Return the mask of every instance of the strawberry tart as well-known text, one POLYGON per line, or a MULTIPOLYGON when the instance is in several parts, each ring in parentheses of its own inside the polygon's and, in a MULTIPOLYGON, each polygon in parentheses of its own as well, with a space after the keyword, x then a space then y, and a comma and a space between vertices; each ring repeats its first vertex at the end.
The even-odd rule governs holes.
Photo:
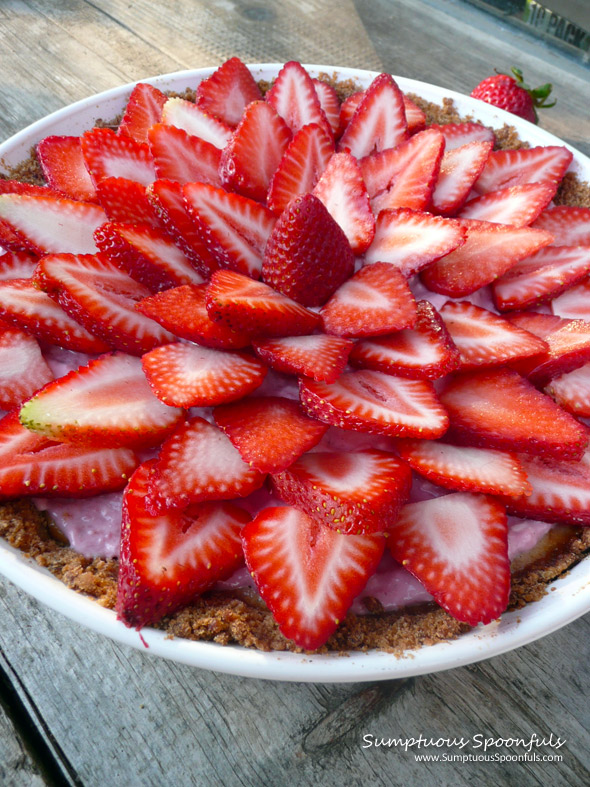
POLYGON ((34 558, 72 588, 115 610, 127 627, 160 627, 173 636, 274 650, 404 650, 451 638, 540 597, 549 582, 580 560, 590 545, 590 305, 590 191, 569 171, 573 156, 566 146, 527 146, 508 128, 496 130, 402 93, 392 76, 381 74, 366 88, 312 77, 297 61, 285 64, 271 84, 258 84, 243 62, 232 57, 187 95, 168 95, 146 82, 134 87, 120 123, 71 136, 49 136, 38 142, 35 159, 0 178, 0 403, 0 537, 34 558))

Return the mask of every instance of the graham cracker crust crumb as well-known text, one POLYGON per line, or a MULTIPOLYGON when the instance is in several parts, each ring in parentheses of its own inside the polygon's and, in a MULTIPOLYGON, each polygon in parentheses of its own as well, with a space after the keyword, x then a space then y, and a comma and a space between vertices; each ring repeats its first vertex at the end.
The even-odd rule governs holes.
POLYGON ((556 205, 565 205, 581 207, 590 207, 590 184, 580 181, 577 175, 572 172, 568 172, 564 177, 553 200, 556 205))

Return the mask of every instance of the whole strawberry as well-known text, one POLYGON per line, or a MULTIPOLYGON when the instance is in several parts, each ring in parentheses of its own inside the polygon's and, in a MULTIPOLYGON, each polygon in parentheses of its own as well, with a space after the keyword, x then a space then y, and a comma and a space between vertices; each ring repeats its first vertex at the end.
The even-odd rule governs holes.
POLYGON ((502 109, 506 110, 527 120, 534 123, 538 122, 536 108, 547 108, 553 106, 556 102, 546 103, 553 87, 550 83, 534 89, 529 88, 523 81, 523 75, 521 70, 513 67, 511 71, 514 76, 498 73, 485 79, 472 91, 471 96, 502 109))

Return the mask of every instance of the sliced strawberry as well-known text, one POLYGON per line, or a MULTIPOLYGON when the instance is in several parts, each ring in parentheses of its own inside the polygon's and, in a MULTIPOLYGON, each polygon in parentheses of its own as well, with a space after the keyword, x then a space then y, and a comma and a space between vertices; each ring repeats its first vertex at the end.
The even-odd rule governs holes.
POLYGON ((353 346, 353 342, 339 337, 322 334, 315 334, 307 336, 295 336, 271 339, 256 340, 252 342, 255 352, 270 366, 277 371, 300 376, 308 377, 314 380, 329 383, 335 382, 345 368, 350 351, 353 346))
POLYGON ((403 330, 384 336, 379 336, 357 342, 350 355, 349 359, 352 366, 370 369, 413 379, 437 379, 457 368, 459 364, 459 353, 436 309, 427 301, 420 301, 417 305, 416 320, 412 329, 403 330))
POLYGON ((549 522, 586 526, 590 525, 590 453, 587 449, 580 461, 561 461, 540 457, 519 457, 533 491, 528 495, 523 495, 517 499, 509 498, 504 501, 510 513, 549 522))
POLYGON ((275 223, 275 217, 267 208, 252 200, 202 183, 189 183, 182 188, 190 216, 193 220, 197 231, 210 256, 214 258, 219 267, 230 268, 253 277, 259 278, 262 258, 267 241, 275 223))
POLYGON ((523 309, 533 306, 556 297, 586 277, 590 271, 590 247, 548 246, 517 263, 491 285, 495 306, 500 311, 523 309))
POLYGON ((463 370, 480 366, 490 366, 503 364, 509 361, 538 355, 547 351, 547 344, 541 338, 517 326, 500 316, 488 310, 465 301, 454 302, 449 301, 440 309, 440 314, 453 341, 460 353, 460 368, 463 370))
POLYGON ((137 83, 130 94, 123 117, 119 125, 118 132, 132 138, 138 143, 142 144, 148 142, 148 131, 152 126, 160 121, 164 104, 168 101, 166 95, 157 88, 147 83, 137 83))
POLYGON ((19 409, 15 408, 0 418, 0 466, 9 463, 14 456, 25 454, 48 446, 54 444, 51 440, 39 434, 28 429, 21 424, 19 418, 19 409))
POLYGON ((365 262, 370 263, 381 261, 394 265, 407 278, 431 263, 461 247, 465 243, 466 232, 463 226, 455 220, 442 218, 428 213, 402 208, 382 211, 377 218, 375 236, 373 241, 365 255, 365 262))
POLYGON ((547 231, 554 236, 554 246, 569 246, 590 245, 590 207, 576 207, 561 205, 547 209, 538 217, 533 226, 547 231))
POLYGON ((300 396, 303 407, 311 416, 319 420, 348 430, 396 436, 418 437, 435 439, 443 435, 448 426, 448 418, 437 398, 431 383, 423 380, 412 380, 395 377, 376 371, 363 370, 343 373, 335 383, 330 384, 304 379, 300 381, 300 396))
POLYGON ((66 312, 94 335, 104 340, 111 347, 140 356, 154 347, 174 340, 173 336, 156 323, 135 310, 135 303, 150 294, 149 290, 106 260, 97 255, 47 255, 39 262, 34 281, 60 304, 66 312))
POLYGON ((327 333, 343 336, 370 336, 390 333, 394 331, 413 326, 416 320, 416 302, 404 276, 397 268, 386 262, 379 262, 365 266, 340 286, 320 311, 324 328, 327 333))
POLYGON ((590 418, 590 362, 576 369, 552 379, 545 389, 545 392, 552 396, 563 409, 579 417, 590 418))
POLYGON ((147 317, 154 320, 176 336, 205 346, 221 349, 241 349, 251 344, 249 335, 232 330, 222 323, 210 320, 206 307, 206 284, 194 285, 189 284, 163 291, 143 299, 137 303, 135 308, 147 317))
POLYGON ((360 162, 361 171, 367 187, 374 215, 378 216, 379 212, 386 209, 409 208, 416 210, 428 210, 439 173, 444 149, 444 136, 436 130, 426 129, 395 147, 378 152, 363 158, 360 162))
POLYGON ((122 177, 136 182, 146 186, 155 180, 156 176, 152 156, 147 143, 142 144, 125 135, 117 135, 112 129, 96 128, 90 131, 85 132, 81 138, 81 144, 84 160, 92 180, 95 185, 106 178, 113 177, 122 177))
MULTIPOLYGON (((52 197, 57 199, 62 198, 62 194, 46 186, 41 186, 24 183, 16 180, 4 179, 0 178, 0 195, 5 194, 23 194, 31 196, 52 197)), ((0 247, 17 252, 26 251, 30 251, 32 245, 26 241, 28 240, 14 229, 10 224, 0 217, 0 247)))
POLYGON ((152 459, 138 468, 131 478, 123 498, 123 518, 116 607, 117 615, 126 625, 140 627, 157 621, 164 616, 187 604, 198 595, 210 588, 215 582, 229 578, 243 563, 240 531, 251 518, 244 510, 229 503, 206 503, 191 507, 184 511, 176 510, 165 511, 155 516, 148 512, 145 503, 154 464, 152 459))
POLYGON ((588 439, 587 429, 555 404, 551 398, 536 390, 529 382, 514 371, 507 369, 496 369, 463 374, 450 381, 440 394, 440 399, 450 417, 449 439, 462 444, 549 456, 566 459, 577 459, 581 457, 588 439))
POLYGON ((0 255, 0 281, 29 278, 33 275, 39 257, 28 252, 12 252, 8 251, 0 255))
POLYGON ((109 220, 125 223, 131 223, 148 224, 157 228, 161 227, 161 223, 155 210, 150 203, 145 187, 140 183, 125 178, 109 177, 97 184, 97 197, 109 220))
POLYGON ((562 318, 581 319, 586 321, 590 321, 590 281, 586 280, 575 286, 571 287, 565 292, 553 299, 551 303, 552 313, 562 318))
POLYGON ((439 130, 445 136, 445 150, 449 151, 474 142, 481 142, 495 144, 495 135, 492 129, 475 122, 465 122, 463 123, 452 123, 441 125, 433 124, 429 127, 439 130))
POLYGON ((142 366, 150 387, 156 396, 165 404, 185 408, 214 406, 234 401, 250 393, 260 386, 267 372, 267 367, 254 357, 245 353, 223 351, 186 343, 175 343, 158 347, 142 356, 142 366))
POLYGON ((49 136, 40 141, 37 145, 36 151, 45 179, 49 186, 67 197, 72 199, 92 202, 96 200, 96 190, 85 163, 79 136, 49 136))
POLYGON ((9 227, 23 242, 27 250, 40 254, 55 252, 91 253, 97 250, 93 237, 94 230, 106 221, 106 215, 102 208, 94 204, 67 199, 11 193, 0 194, 0 221, 4 221, 9 227))
POLYGON ((375 220, 372 212, 368 195, 358 162, 350 153, 335 153, 330 159, 322 175, 312 191, 318 197, 344 232, 354 253, 359 255, 365 252, 372 242, 375 232, 375 220))
POLYGON ((229 438, 244 460, 255 469, 266 473, 283 471, 304 453, 315 446, 321 439, 329 427, 304 414, 298 402, 290 399, 274 397, 252 397, 216 408, 214 412, 214 418, 217 425, 229 438))
POLYGON ((339 130, 337 136, 341 136, 348 125, 357 108, 364 97, 366 91, 357 91, 346 98, 342 103, 340 108, 339 125, 339 130))
POLYGON ((316 123, 323 127, 327 134, 331 134, 331 128, 322 109, 313 80, 301 64, 295 61, 290 61, 283 66, 273 83, 265 98, 283 119, 294 135, 304 126, 311 123, 316 123))
POLYGON ((36 339, 20 330, 8 326, 0 328, 0 408, 8 410, 21 404, 24 400, 29 398, 38 389, 53 379, 53 374, 43 358, 40 348, 36 339))
POLYGON ((224 500, 247 496, 262 485, 266 476, 245 463, 229 439, 220 429, 199 417, 194 417, 179 427, 164 443, 151 480, 148 506, 155 512, 163 508, 183 508, 192 503, 210 500, 224 500))
POLYGON ((530 493, 531 489, 521 463, 516 454, 483 448, 450 445, 441 441, 415 440, 398 440, 397 447, 398 452, 411 468, 433 483, 451 490, 516 497, 530 493))
POLYGON ((280 215, 292 199, 313 190, 327 166, 334 151, 334 144, 332 136, 326 132, 324 128, 314 123, 303 126, 293 137, 280 160, 269 184, 267 200, 268 207, 276 214, 280 215))
MULTIPOLYGON (((219 168, 221 185, 231 191, 236 191, 244 196, 261 202, 265 201, 271 179, 275 173, 291 139, 291 133, 285 122, 267 102, 260 100, 251 104, 246 108, 238 126, 221 154, 219 168)), ((269 203, 269 208, 274 209, 269 203)))
POLYGON ((525 183, 542 182, 558 183, 563 177, 571 162, 573 157, 572 153, 566 148, 562 146, 539 146, 528 148, 498 150, 491 153, 485 166, 474 187, 477 192, 481 194, 525 183))
POLYGON ((333 135, 337 135, 340 125, 340 101, 334 87, 330 84, 314 78, 312 81, 322 109, 331 128, 333 135))
POLYGON ((303 455, 285 470, 272 475, 273 488, 280 498, 302 510, 310 517, 342 533, 351 534, 386 533, 397 519, 401 506, 407 501, 412 481, 412 475, 408 465, 393 454, 377 450, 367 450, 353 453, 340 453, 316 452, 303 455))
POLYGON ((518 228, 491 223, 466 220, 460 222, 468 234, 463 245, 431 264, 421 275, 424 284, 432 291, 456 298, 463 297, 490 283, 503 274, 513 265, 551 243, 552 237, 549 233, 528 227, 518 228))
POLYGON ((216 186, 221 186, 221 180, 219 176, 219 167, 221 156, 221 152, 219 148, 197 137, 191 136, 184 130, 168 125, 157 123, 149 129, 148 138, 150 148, 154 161, 155 171, 158 179, 168 179, 182 184, 195 181, 207 183, 216 186))
POLYGON ((487 193, 466 203, 459 214, 459 218, 473 219, 511 225, 515 227, 526 226, 534 221, 547 206, 555 194, 556 184, 544 182, 521 184, 487 193))
POLYGON ((191 283, 198 284, 203 282, 203 278, 196 270, 186 256, 167 235, 148 225, 133 225, 114 222, 107 222, 95 231, 95 241, 100 251, 115 265, 151 290, 156 291, 191 283))
POLYGON ((190 135, 198 137, 220 149, 224 148, 231 136, 231 128, 225 123, 209 114, 192 102, 181 98, 174 97, 168 99, 163 108, 161 122, 165 124, 174 126, 185 131, 190 135))
POLYGON ((414 134, 424 129, 426 124, 426 116, 423 110, 412 101, 408 96, 404 94, 403 97, 407 126, 409 134, 414 134))
POLYGON ((156 445, 172 431, 183 415, 181 410, 164 405, 153 395, 143 373, 140 360, 121 352, 102 356, 48 384, 22 406, 20 412, 21 423, 28 428, 53 440, 110 447, 156 445))
POLYGON ((339 151, 348 151, 358 159, 377 151, 393 148, 407 138, 408 132, 403 95, 393 78, 388 74, 380 74, 366 90, 339 142, 339 151))
POLYGON ((393 557, 416 577, 433 596, 436 602, 454 617, 473 626, 495 620, 507 607, 510 590, 510 567, 507 544, 507 523, 505 509, 499 502, 490 497, 457 492, 445 496, 410 504, 404 507, 388 541, 393 557))
POLYGON ((209 77, 199 83, 196 92, 195 102, 200 109, 218 118, 229 126, 233 127, 238 125, 245 109, 250 103, 262 99, 262 95, 254 78, 245 64, 236 56, 226 61, 209 77))
POLYGON ((494 143, 486 141, 474 141, 450 150, 446 150, 440 164, 440 168, 432 196, 432 204, 438 212, 448 215, 456 214, 468 197, 487 160, 494 143))
POLYGON ((110 346, 89 332, 80 324, 66 313, 51 297, 34 285, 30 278, 9 280, 0 282, 0 318, 47 343, 59 346, 69 350, 90 354, 108 351, 110 346))
POLYGON ((266 508, 242 530, 242 537, 246 563, 262 597, 270 609, 283 634, 301 648, 313 650, 322 646, 344 618, 354 599, 363 589, 370 577, 375 571, 384 551, 384 540, 381 536, 363 535, 344 535, 316 522, 297 509, 290 507, 266 508))
POLYGON ((319 315, 305 308, 295 301, 277 292, 267 285, 232 271, 217 271, 213 276, 207 290, 206 298, 207 310, 211 319, 225 324, 234 331, 251 335, 276 336, 301 335, 311 333, 320 321, 319 315))
POLYGON ((562 319, 561 317, 546 313, 526 312, 510 314, 505 316, 510 322, 534 334, 544 340, 552 333, 568 324, 571 320, 562 319))

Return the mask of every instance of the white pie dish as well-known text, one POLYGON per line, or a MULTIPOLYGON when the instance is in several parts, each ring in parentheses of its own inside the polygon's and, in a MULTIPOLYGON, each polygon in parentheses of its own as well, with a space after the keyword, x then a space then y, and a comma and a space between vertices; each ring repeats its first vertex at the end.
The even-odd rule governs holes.
MULTIPOLYGON (((438 671, 474 662, 508 651, 546 635, 590 610, 590 561, 582 561, 564 577, 556 581, 543 599, 515 612, 506 613, 500 621, 472 631, 455 640, 410 652, 403 658, 381 652, 317 655, 306 655, 278 652, 268 653, 239 647, 169 638, 165 632, 145 628, 140 634, 117 621, 114 612, 103 608, 94 601, 69 589, 49 573, 0 540, 0 573, 40 601, 75 621, 115 640, 153 654, 198 667, 251 677, 281 680, 327 682, 365 681, 398 678, 438 671)), ((133 85, 125 85, 73 104, 33 124, 0 145, 0 169, 7 169, 25 159, 36 142, 51 134, 76 134, 92 126, 97 118, 110 119, 121 113, 133 85)), ((437 103, 446 97, 453 98, 458 111, 497 128, 506 123, 514 126, 522 138, 533 144, 564 144, 554 136, 512 115, 451 91, 416 81, 395 77, 402 89, 437 103)), ((146 80, 165 90, 183 91, 187 87, 194 87, 214 69, 200 69, 166 75, 146 80)), ((375 77, 376 73, 329 66, 305 66, 314 75, 324 72, 343 80, 354 79, 363 88, 375 77)), ((574 149, 573 170, 584 180, 590 181, 590 160, 574 149)), ((271 79, 281 67, 274 64, 250 66, 256 79, 271 79)))

